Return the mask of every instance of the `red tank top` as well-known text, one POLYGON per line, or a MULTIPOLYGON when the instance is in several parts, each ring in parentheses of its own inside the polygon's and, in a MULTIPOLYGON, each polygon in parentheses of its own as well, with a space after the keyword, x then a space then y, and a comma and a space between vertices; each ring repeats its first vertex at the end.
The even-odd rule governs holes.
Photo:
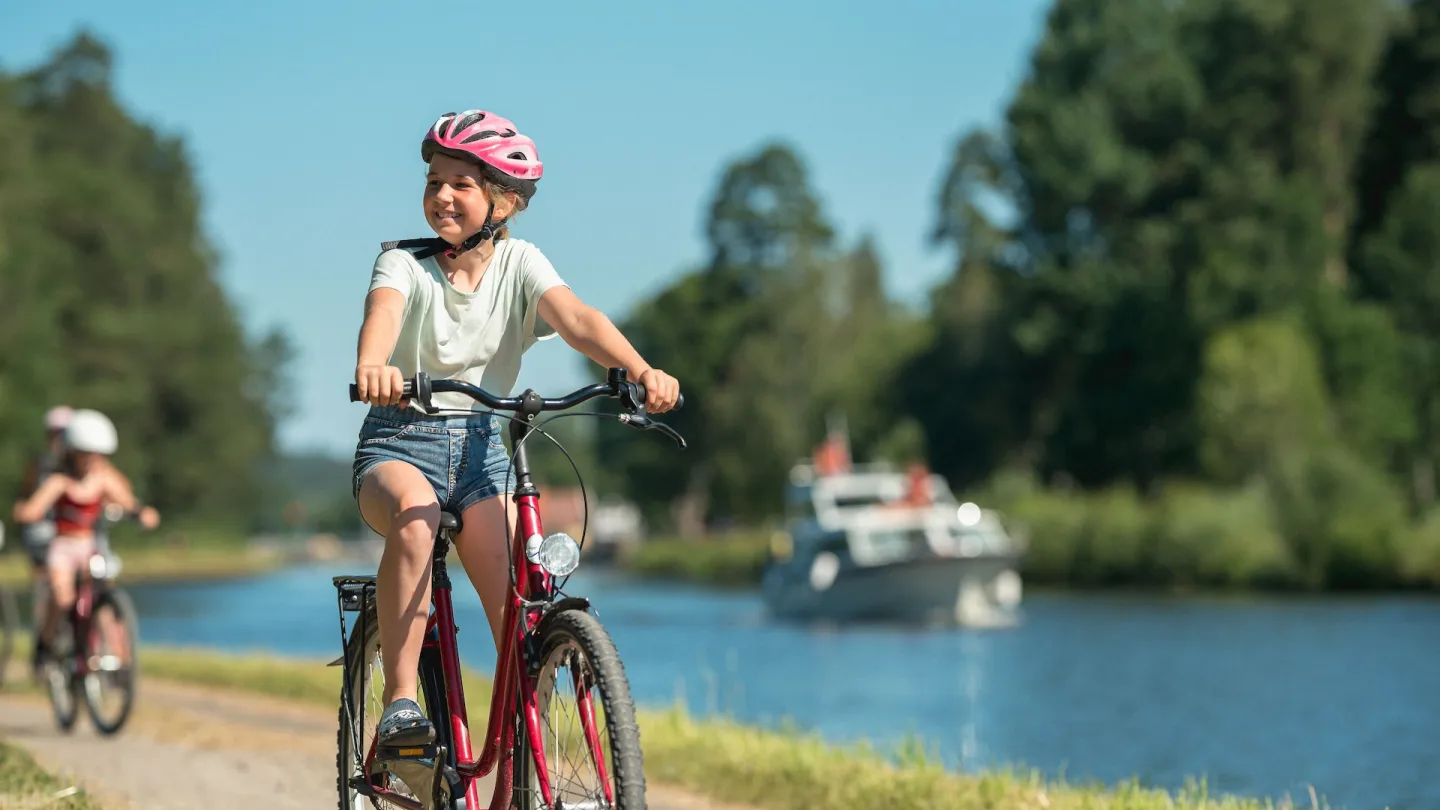
POLYGON ((72 500, 67 490, 56 502, 54 508, 56 534, 60 536, 66 535, 89 534, 100 514, 102 499, 98 497, 91 503, 82 503, 72 500))

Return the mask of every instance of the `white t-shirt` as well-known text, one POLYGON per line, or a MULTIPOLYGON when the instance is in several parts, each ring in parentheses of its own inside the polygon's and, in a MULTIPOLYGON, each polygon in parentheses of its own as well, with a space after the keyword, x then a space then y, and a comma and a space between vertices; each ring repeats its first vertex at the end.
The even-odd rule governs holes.
MULTIPOLYGON (((545 291, 565 284, 543 253, 530 242, 511 238, 497 241, 494 255, 475 292, 466 294, 453 287, 433 256, 417 261, 409 250, 397 248, 382 252, 375 261, 369 290, 386 287, 400 291, 407 299, 400 334, 388 361, 408 378, 422 370, 433 379, 454 379, 477 385, 498 396, 509 396, 518 376, 522 355, 538 340, 554 337, 557 332, 538 315, 538 302, 545 291)), ((486 410, 480 402, 460 393, 436 393, 433 403, 443 409, 486 410)))

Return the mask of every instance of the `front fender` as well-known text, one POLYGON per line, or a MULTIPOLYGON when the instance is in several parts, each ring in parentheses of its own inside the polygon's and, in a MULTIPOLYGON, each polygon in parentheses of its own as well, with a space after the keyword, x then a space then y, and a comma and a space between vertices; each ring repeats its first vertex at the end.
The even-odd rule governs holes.
POLYGON ((545 611, 536 627, 535 638, 543 639, 548 629, 548 625, 556 616, 565 611, 574 609, 589 612, 591 604, 590 599, 583 597, 566 597, 553 604, 545 611))

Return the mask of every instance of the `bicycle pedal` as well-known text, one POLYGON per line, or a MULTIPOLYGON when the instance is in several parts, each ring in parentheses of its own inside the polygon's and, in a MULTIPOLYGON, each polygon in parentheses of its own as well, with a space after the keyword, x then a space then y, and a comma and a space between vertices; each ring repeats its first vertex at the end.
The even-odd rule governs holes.
POLYGON ((407 760, 431 762, 438 760, 440 753, 440 746, 436 743, 413 745, 377 745, 375 761, 388 760, 407 760))
POLYGON ((407 789, 417 797, 434 796, 437 783, 442 777, 444 761, 436 744, 419 746, 378 746, 375 757, 370 766, 370 777, 388 774, 404 783, 407 789))

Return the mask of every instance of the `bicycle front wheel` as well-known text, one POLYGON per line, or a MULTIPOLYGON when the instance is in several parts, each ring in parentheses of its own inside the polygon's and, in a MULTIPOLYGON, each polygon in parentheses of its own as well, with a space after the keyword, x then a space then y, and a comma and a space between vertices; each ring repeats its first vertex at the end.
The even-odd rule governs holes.
POLYGON ((89 666, 80 685, 88 714, 97 730, 104 735, 114 734, 125 724, 133 706, 138 681, 137 650, 138 623, 135 610, 128 594, 119 589, 107 588, 98 592, 89 626, 88 638, 77 641, 86 644, 89 666))
MULTIPOLYGON (((536 685, 541 739, 527 741, 543 751, 554 806, 577 810, 644 810, 646 789, 638 727, 628 681, 614 643, 596 617, 582 610, 565 610, 547 620, 539 644, 541 662, 536 685)), ((538 810, 545 807, 530 747, 521 745, 515 759, 515 806, 521 810, 538 810)))

